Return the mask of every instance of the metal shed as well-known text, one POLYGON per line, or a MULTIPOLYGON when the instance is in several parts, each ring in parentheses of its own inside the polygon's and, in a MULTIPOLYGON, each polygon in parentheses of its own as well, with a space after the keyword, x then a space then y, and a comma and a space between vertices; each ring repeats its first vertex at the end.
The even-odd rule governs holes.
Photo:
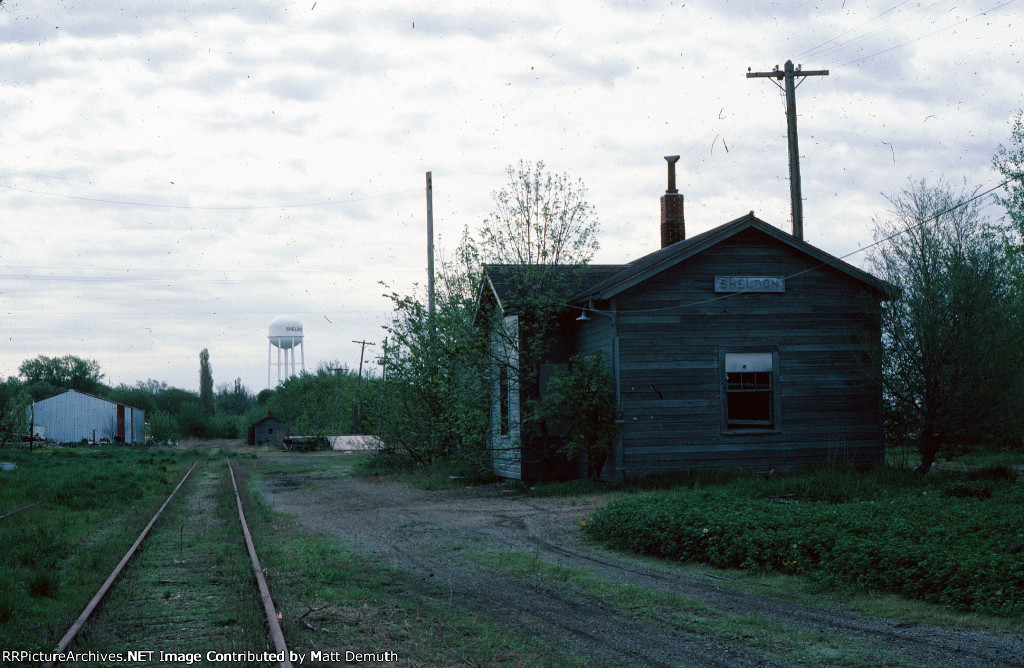
POLYGON ((64 443, 87 441, 96 442, 105 438, 113 442, 142 444, 145 438, 145 412, 141 409, 128 406, 73 390, 69 390, 61 394, 33 403, 29 409, 29 416, 35 428, 41 428, 41 434, 48 439, 64 443))

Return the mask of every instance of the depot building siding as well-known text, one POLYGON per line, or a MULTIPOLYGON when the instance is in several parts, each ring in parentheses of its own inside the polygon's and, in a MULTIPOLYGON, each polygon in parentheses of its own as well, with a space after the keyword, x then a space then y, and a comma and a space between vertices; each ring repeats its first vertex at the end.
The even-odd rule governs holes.
MULTIPOLYGON (((540 365, 542 380, 544 368, 568 368, 577 353, 601 353, 613 380, 617 430, 601 475, 608 479, 639 477, 697 468, 790 469, 813 464, 869 464, 883 461, 884 450, 880 352, 880 302, 893 297, 890 286, 750 214, 691 238, 684 238, 626 265, 589 267, 574 272, 582 287, 563 301, 567 304, 540 365)), ((497 475, 525 479, 571 477, 586 468, 549 453, 541 439, 519 429, 510 407, 518 389, 496 377, 492 401, 492 447, 497 475)), ((499 322, 522 322, 532 315, 509 298, 517 267, 488 266, 480 307, 493 331, 499 322)), ((515 360, 514 351, 496 349, 492 335, 492 360, 515 360)), ((550 267, 549 274, 572 268, 550 267)), ((516 341, 516 336, 503 336, 499 341, 516 341)), ((523 396, 522 405, 536 396, 523 396)))
POLYGON ((879 290, 827 265, 753 224, 700 253, 608 298, 591 302, 610 316, 594 317, 577 335, 578 350, 605 350, 618 380, 620 431, 607 468, 610 477, 632 477, 700 467, 770 469, 829 463, 875 464, 883 459, 882 412, 879 358, 879 290))
POLYGON ((143 444, 145 437, 145 414, 143 410, 73 390, 69 390, 61 394, 33 403, 29 410, 29 418, 32 422, 36 434, 50 440, 66 443, 107 439, 112 442, 143 444))

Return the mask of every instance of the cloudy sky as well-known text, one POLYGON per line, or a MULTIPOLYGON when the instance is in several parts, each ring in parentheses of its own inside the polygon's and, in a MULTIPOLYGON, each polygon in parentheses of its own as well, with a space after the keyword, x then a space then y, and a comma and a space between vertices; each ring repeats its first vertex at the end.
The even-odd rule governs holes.
POLYGON ((451 251, 463 226, 475 227, 493 208, 491 193, 503 186, 511 162, 545 160, 549 169, 583 179, 601 223, 599 262, 624 262, 657 249, 659 198, 665 188, 665 155, 680 154, 679 187, 686 197, 687 234, 699 233, 752 211, 771 224, 790 229, 786 124, 781 93, 771 79, 746 79, 747 70, 768 71, 790 59, 809 70, 829 69, 828 77, 807 77, 797 91, 806 240, 842 256, 872 242, 872 220, 886 215, 887 199, 910 179, 995 186, 992 156, 1024 103, 1024 2, 1017 0, 892 0, 603 2, 431 3, 406 1, 256 0, 108 1, 4 0, 0 10, 0 377, 11 376, 28 357, 71 354, 98 360, 112 385, 154 378, 187 389, 198 389, 199 350, 209 348, 216 385, 240 378, 254 392, 267 386, 267 325, 281 314, 304 323, 306 369, 334 360, 358 365, 360 339, 380 343, 389 308, 384 291, 408 292, 425 278, 425 171, 433 173, 435 225, 440 252, 451 251))

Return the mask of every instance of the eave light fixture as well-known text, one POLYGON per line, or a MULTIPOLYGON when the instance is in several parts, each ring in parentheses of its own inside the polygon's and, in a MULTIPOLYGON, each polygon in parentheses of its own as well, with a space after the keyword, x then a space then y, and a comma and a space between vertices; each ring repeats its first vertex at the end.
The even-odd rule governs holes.
POLYGON ((590 321, 591 319, 587 314, 587 309, 592 310, 593 306, 592 305, 592 300, 588 300, 588 304, 586 308, 582 309, 581 315, 575 320, 583 322, 590 321))

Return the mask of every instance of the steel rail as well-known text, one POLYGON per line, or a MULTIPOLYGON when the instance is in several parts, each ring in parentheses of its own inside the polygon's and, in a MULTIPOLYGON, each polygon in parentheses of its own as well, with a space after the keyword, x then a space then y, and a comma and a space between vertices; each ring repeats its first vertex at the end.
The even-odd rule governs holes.
MULTIPOLYGON (((162 512, 199 463, 198 459, 170 494, 140 534, 134 543, 74 623, 69 629, 53 651, 53 655, 65 653, 79 631, 97 607, 116 579, 148 534, 162 512)), ((51 661, 43 664, 45 668, 49 668, 55 665, 56 661, 51 661)))
POLYGON ((38 505, 38 502, 35 502, 22 507, 15 510, 7 513, 3 515, 0 515, 0 519, 3 519, 35 506, 38 505))
POLYGON ((227 460, 230 475, 234 490, 239 517, 262 601, 277 654, 283 655, 283 660, 278 663, 282 668, 292 668, 286 644, 277 616, 277 612, 274 606, 245 518, 242 504, 230 460, 227 460))

